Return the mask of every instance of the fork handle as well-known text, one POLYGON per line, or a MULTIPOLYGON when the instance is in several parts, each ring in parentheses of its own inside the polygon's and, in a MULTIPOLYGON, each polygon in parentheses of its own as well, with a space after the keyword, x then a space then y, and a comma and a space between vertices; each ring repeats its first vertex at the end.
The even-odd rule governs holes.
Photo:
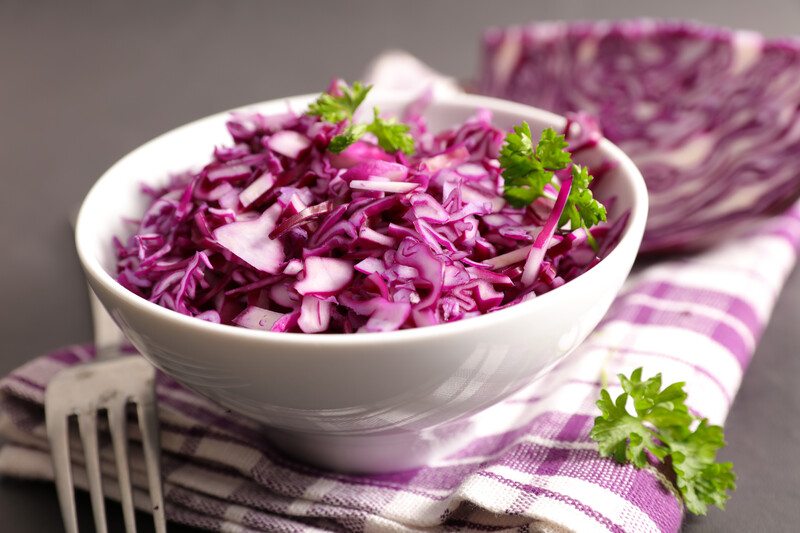
POLYGON ((119 353, 118 347, 127 340, 122 330, 118 327, 95 294, 89 286, 88 291, 93 327, 94 342, 96 353, 96 359, 103 360, 112 358, 119 353))
MULTIPOLYGON (((124 334, 116 324, 101 303, 92 289, 87 282, 87 287, 91 314, 93 326, 93 338, 96 355, 96 360, 103 360, 112 358, 120 353, 118 349, 127 339, 124 334)), ((79 206, 76 206, 71 212, 69 218, 69 222, 73 232, 75 231, 79 212, 79 206)))

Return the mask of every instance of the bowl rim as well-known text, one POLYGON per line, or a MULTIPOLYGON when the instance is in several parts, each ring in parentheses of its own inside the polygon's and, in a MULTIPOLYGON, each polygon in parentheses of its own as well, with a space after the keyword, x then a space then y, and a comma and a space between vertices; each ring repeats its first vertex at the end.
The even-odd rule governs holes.
MULTIPOLYGON (((621 173, 634 191, 629 217, 618 243, 610 253, 593 268, 562 286, 530 300, 479 316, 453 322, 393 331, 361 334, 326 333, 314 334, 265 331, 209 322, 168 309, 135 294, 121 285, 102 266, 99 259, 89 251, 92 234, 89 209, 101 198, 103 185, 116 179, 128 162, 166 138, 205 123, 223 119, 232 113, 257 111, 268 112, 270 107, 303 105, 317 97, 318 93, 279 98, 241 106, 197 119, 163 133, 139 146, 118 160, 98 178, 82 201, 76 224, 75 241, 78 255, 86 276, 107 291, 142 312, 156 317, 168 323, 241 340, 282 343, 318 347, 411 342, 446 335, 455 335, 467 328, 485 328, 524 314, 532 314, 546 306, 566 290, 580 290, 582 286, 602 280, 604 273, 632 240, 641 239, 647 217, 648 197, 644 179, 632 160, 618 147, 604 137, 598 145, 603 152, 618 162, 621 173)), ((446 103, 517 115, 526 120, 536 120, 563 128, 566 118, 539 108, 501 99, 464 93, 453 93, 445 95, 436 95, 431 105, 446 103)), ((410 101, 419 94, 407 91, 376 90, 370 95, 372 100, 402 104, 410 101)))

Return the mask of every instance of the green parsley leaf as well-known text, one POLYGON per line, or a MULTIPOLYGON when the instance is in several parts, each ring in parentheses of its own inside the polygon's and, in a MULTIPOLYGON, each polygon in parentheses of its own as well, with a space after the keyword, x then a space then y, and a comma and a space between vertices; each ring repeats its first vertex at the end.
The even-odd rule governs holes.
POLYGON ((558 163, 563 162, 563 158, 556 155, 563 140, 563 136, 558 136, 553 129, 546 130, 534 151, 530 127, 526 121, 514 127, 513 133, 507 134, 498 159, 503 169, 502 175, 505 183, 504 196, 515 207, 524 207, 544 194, 544 187, 553 180, 553 170, 564 169, 569 162, 569 153, 566 154, 567 163, 561 167, 558 163), (547 167, 545 163, 557 165, 547 167))
POLYGON ((405 124, 399 123, 394 119, 381 119, 378 108, 373 108, 374 118, 370 124, 350 124, 343 132, 332 139, 328 149, 335 153, 339 153, 360 139, 365 133, 369 132, 377 139, 379 146, 389 153, 400 151, 411 155, 414 151, 414 139, 409 133, 410 127, 405 124))
MULTIPOLYGON (((541 163, 543 167, 553 170, 557 170, 567 168, 571 162, 571 154, 565 150, 569 144, 565 140, 565 136, 558 134, 551 128, 547 128, 543 132, 536 148, 536 157, 541 163)), ((530 138, 530 130, 528 126, 528 135, 530 138)))
POLYGON ((367 131, 373 134, 382 148, 389 153, 400 151, 410 155, 414 152, 414 142, 413 138, 409 133, 410 127, 405 124, 399 123, 394 119, 382 119, 379 115, 379 110, 376 106, 373 110, 374 117, 372 123, 367 126, 367 131))
POLYGON ((556 172, 571 167, 572 183, 565 207, 559 221, 559 226, 563 226, 569 222, 571 230, 584 228, 590 245, 597 251, 598 245, 588 229, 607 218, 606 208, 594 198, 589 186, 592 179, 587 168, 572 163, 571 155, 566 149, 568 145, 564 135, 558 134, 551 128, 544 129, 535 149, 530 127, 525 121, 514 127, 512 133, 507 134, 498 159, 503 170, 502 175, 504 179, 504 197, 513 207, 525 207, 544 195, 545 186, 552 184, 557 190, 560 186, 552 182, 556 172))
POLYGON ((642 468, 646 463, 645 444, 652 442, 650 430, 638 419, 630 415, 625 408, 628 398, 627 394, 620 395, 615 402, 604 388, 597 403, 603 416, 597 418, 591 433, 591 437, 598 442, 601 456, 613 456, 618 462, 623 463, 627 460, 642 468))
POLYGON ((724 434, 721 427, 708 424, 706 420, 702 420, 694 431, 681 434, 681 438, 669 437, 673 470, 675 471, 678 487, 683 495, 688 510, 695 514, 705 514, 708 505, 712 504, 724 509, 728 496, 727 491, 736 489, 736 477, 732 470, 732 463, 715 463, 717 450, 725 445, 724 434))
POLYGON ((629 462, 642 469, 648 462, 647 451, 661 461, 669 460, 676 476, 676 485, 688 510, 695 514, 705 514, 709 504, 723 508, 729 496, 728 491, 736 489, 736 479, 731 463, 716 463, 717 451, 725 445, 722 427, 708 424, 707 419, 699 419, 690 414, 685 403, 686 395, 682 381, 662 389, 661 374, 642 381, 642 368, 638 368, 629 377, 618 375, 624 392, 613 400, 606 389, 602 389, 597 404, 602 414, 596 418, 590 437, 597 442, 601 456, 610 456, 620 463, 629 462), (631 414, 626 407, 632 402, 635 414, 631 414))
POLYGON ((514 186, 506 185, 504 191, 504 197, 513 207, 523 207, 530 204, 542 195, 540 192, 528 186, 514 186))
POLYGON ((593 178, 585 166, 573 165, 572 170, 572 184, 564 211, 559 222, 559 227, 569 222, 572 230, 583 227, 587 229, 606 219, 607 215, 605 207, 594 198, 592 192, 589 188, 589 184, 593 178))
POLYGON ((375 136, 378 143, 386 152, 393 153, 400 151, 410 155, 414 152, 414 140, 410 133, 410 126, 400 123, 395 119, 381 119, 378 108, 373 108, 374 117, 372 122, 366 125, 353 123, 355 112, 364 100, 371 89, 371 85, 364 85, 355 81, 351 87, 344 83, 339 84, 340 95, 333 95, 329 93, 323 93, 309 107, 307 113, 319 117, 324 121, 336 124, 346 121, 350 122, 343 131, 332 139, 329 145, 329 150, 335 153, 340 153, 361 138, 364 134, 368 132, 375 136))
POLYGON ((307 113, 311 115, 318 116, 327 122, 334 123, 338 123, 344 120, 352 120, 356 110, 364 100, 372 87, 371 85, 364 85, 357 81, 351 87, 342 81, 339 87, 341 94, 340 96, 335 96, 328 93, 324 93, 319 96, 316 101, 309 105, 307 113))
POLYGON ((351 124, 340 134, 334 137, 331 141, 328 148, 332 153, 340 153, 349 146, 356 142, 361 137, 367 132, 367 126, 363 124, 351 124))

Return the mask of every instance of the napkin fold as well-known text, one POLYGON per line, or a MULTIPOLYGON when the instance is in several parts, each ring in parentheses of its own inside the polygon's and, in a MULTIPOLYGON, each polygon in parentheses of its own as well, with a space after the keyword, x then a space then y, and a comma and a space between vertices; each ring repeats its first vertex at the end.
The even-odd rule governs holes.
MULTIPOLYGON (((718 424, 723 423, 776 300, 800 250, 800 202, 783 214, 754 224, 752 230, 701 254, 660 262, 635 271, 597 329, 547 376, 501 403, 459 424, 470 424, 475 439, 457 453, 424 468, 395 474, 356 476, 318 470, 283 457, 263 439, 255 422, 234 415, 160 374, 157 381, 167 516, 170 520, 214 531, 378 531, 407 532, 470 531, 679 531, 684 508, 671 483, 655 468, 640 470, 600 457, 590 436, 602 374, 608 375, 611 395, 621 392, 615 376, 643 365, 646 376, 662 371, 665 382, 685 381, 690 408, 718 424)), ((68 347, 33 360, 0 381, 0 435, 8 442, 0 451, 0 474, 35 479, 53 479, 44 425, 43 396, 47 383, 60 369, 94 359, 91 345, 68 347)), ((129 424, 135 505, 146 511, 150 506, 137 425, 129 424)), ((101 440, 104 487, 110 498, 119 498, 109 437, 104 432, 101 440)), ((79 441, 74 438, 72 458, 78 487, 87 487, 79 441)), ((379 61, 372 73, 394 71, 379 61)), ((440 79, 435 90, 456 90, 440 79)), ((406 61, 404 71, 423 66, 406 61)))
MULTIPOLYGON (((751 233, 701 254, 659 263, 634 273, 595 332, 545 378, 463 423, 472 424, 476 438, 454 455, 419 470, 387 475, 352 476, 318 470, 286 459, 264 442, 255 423, 232 414, 160 374, 158 381, 167 516, 170 520, 214 531, 544 531, 679 531, 683 509, 670 483, 655 469, 640 470, 599 457, 596 446, 589 438, 603 370, 611 377, 644 365, 647 375, 662 371, 666 382, 685 380, 690 407, 715 423, 723 423, 777 297, 800 249, 800 207, 799 203, 785 214, 757 224, 751 233)), ((44 427, 43 394, 48 381, 61 369, 94 358, 91 346, 72 346, 35 359, 0 381, 0 435, 9 442, 0 451, 0 474, 37 479, 53 479, 44 427)), ((136 506, 149 508, 143 462, 135 423, 130 425, 136 506)), ((110 441, 104 434, 102 453, 107 495, 118 498, 110 441)), ((75 440, 73 458, 78 486, 86 487, 80 444, 75 440)), ((620 392, 617 380, 608 381, 612 394, 620 392)))

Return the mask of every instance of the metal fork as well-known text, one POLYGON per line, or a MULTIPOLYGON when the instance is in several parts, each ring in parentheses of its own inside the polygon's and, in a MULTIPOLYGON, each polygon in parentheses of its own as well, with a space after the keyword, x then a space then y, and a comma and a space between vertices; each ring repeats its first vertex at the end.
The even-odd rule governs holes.
POLYGON ((160 467, 160 452, 155 390, 155 372, 152 366, 141 357, 120 357, 118 346, 123 336, 94 295, 90 290, 97 354, 97 361, 62 370, 49 384, 45 394, 45 407, 47 434, 50 444, 58 496, 66 533, 78 533, 77 519, 69 447, 69 419, 76 416, 84 454, 96 532, 107 533, 97 428, 99 412, 106 411, 114 452, 126 532, 133 533, 136 529, 128 459, 127 416, 127 405, 135 405, 140 428, 156 533, 166 533, 166 528, 160 467))

